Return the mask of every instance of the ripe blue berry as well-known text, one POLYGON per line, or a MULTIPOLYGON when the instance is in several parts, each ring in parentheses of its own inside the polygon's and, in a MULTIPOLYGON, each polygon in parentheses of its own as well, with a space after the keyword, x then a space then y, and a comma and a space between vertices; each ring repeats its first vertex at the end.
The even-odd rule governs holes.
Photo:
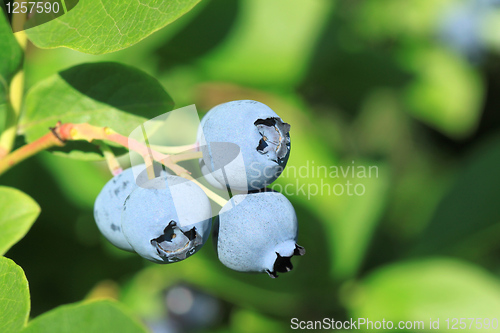
POLYGON ((148 260, 159 263, 167 263, 176 262, 184 259, 198 251, 208 238, 211 227, 211 206, 208 198, 201 188, 194 183, 180 177, 167 175, 162 177, 152 179, 133 191, 127 198, 123 207, 122 216, 122 227, 125 237, 135 252, 148 260))
POLYGON ((238 191, 254 190, 263 188, 274 181, 279 176, 286 165, 290 151, 290 139, 289 135, 290 125, 284 122, 273 110, 261 103, 249 100, 242 100, 222 104, 211 109, 203 119, 200 127, 203 133, 197 135, 200 139, 200 146, 203 152, 203 161, 215 179, 222 185, 238 191), (241 153, 241 158, 238 158, 238 153, 241 153))
MULTIPOLYGON (((132 191, 138 187, 138 184, 147 180, 147 174, 145 164, 141 164, 125 170, 111 179, 103 188, 97 197, 94 206, 94 217, 97 225, 100 231, 112 244, 121 249, 133 252, 132 248, 123 235, 121 225, 121 214, 123 205, 126 198, 132 191), (139 175, 136 180, 134 174, 139 175)), ((161 175, 167 175, 165 171, 161 170, 161 175)), ((160 171, 155 165, 156 173, 160 173, 160 171)))
POLYGON ((285 196, 277 192, 260 192, 243 195, 236 195, 222 208, 218 217, 218 225, 214 234, 214 238, 219 259, 226 266, 234 270, 245 272, 267 272, 271 278, 277 278, 277 272, 289 272, 293 267, 290 260, 292 256, 305 254, 305 249, 296 243, 298 230, 296 214, 292 205, 285 196))

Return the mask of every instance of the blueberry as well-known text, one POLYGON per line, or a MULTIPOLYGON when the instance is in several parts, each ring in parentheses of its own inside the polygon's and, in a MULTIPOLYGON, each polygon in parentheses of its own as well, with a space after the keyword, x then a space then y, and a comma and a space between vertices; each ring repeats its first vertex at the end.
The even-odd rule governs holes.
POLYGON ((200 140, 200 146, 203 152, 203 161, 215 179, 222 185, 238 191, 254 190, 263 188, 274 181, 282 172, 288 160, 290 151, 290 139, 289 135, 290 125, 284 122, 273 110, 261 103, 249 100, 226 102, 211 109, 203 119, 200 127, 203 133, 197 133, 200 140), (241 158, 236 157, 241 153, 241 158))
POLYGON ((243 195, 235 195, 221 210, 217 220, 218 225, 214 234, 214 241, 219 259, 227 267, 237 271, 246 272, 267 272, 271 278, 277 278, 277 272, 288 272, 293 268, 290 258, 295 255, 305 255, 305 249, 296 243, 298 227, 296 215, 292 205, 282 193, 268 191, 243 195))
POLYGON ((198 251, 206 241, 209 235, 211 227, 211 208, 209 200, 205 193, 194 183, 180 177, 168 175, 147 181, 143 186, 134 190, 127 198, 123 207, 122 216, 122 226, 125 237, 136 253, 149 260, 158 263, 168 263, 180 261, 188 257, 198 251))
POLYGON ((444 43, 461 54, 465 56, 474 62, 481 61, 487 49, 487 41, 484 34, 485 30, 484 26, 488 19, 489 15, 497 9, 495 7, 500 6, 500 0, 476 0, 470 1, 451 3, 443 12, 440 18, 440 24, 438 25, 439 35, 444 43))
MULTIPOLYGON (((97 225, 100 231, 112 244, 121 249, 134 252, 132 248, 123 235, 121 227, 121 213, 124 201, 131 192, 138 187, 137 183, 144 182, 147 178, 147 174, 144 163, 125 170, 111 179, 103 188, 97 197, 94 206, 94 217, 97 225), (134 174, 138 175, 137 180, 135 179, 134 174)), ((155 164, 155 173, 167 174, 165 171, 161 170, 155 164)))

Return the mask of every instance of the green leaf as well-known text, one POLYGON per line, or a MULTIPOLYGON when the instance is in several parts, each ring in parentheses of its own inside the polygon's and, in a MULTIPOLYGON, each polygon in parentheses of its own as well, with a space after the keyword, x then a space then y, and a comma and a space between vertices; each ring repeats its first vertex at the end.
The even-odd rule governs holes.
POLYGON ((112 52, 126 48, 140 41, 156 31, 172 22, 193 8, 201 0, 152 0, 130 1, 108 0, 97 1, 89 0, 81 0, 73 10, 54 20, 39 26, 27 30, 28 37, 37 47, 46 48, 64 47, 91 54, 102 54, 112 52))
POLYGON ((23 54, 22 50, 15 38, 11 28, 4 14, 0 15, 0 50, 3 50, 0 53, 0 82, 2 82, 2 86, 9 82, 12 77, 20 68, 22 62, 23 54))
MULTIPOLYGON (((368 318, 372 321, 385 319, 393 321, 396 325, 398 321, 423 321, 427 330, 429 326, 429 319, 437 320, 439 317, 441 331, 454 331, 446 327, 446 318, 497 318, 500 310, 500 281, 486 271, 474 265, 453 259, 431 259, 422 261, 399 263, 386 267, 380 268, 365 278, 359 286, 354 288, 348 299, 351 318, 368 318)), ((477 332, 488 332, 489 330, 482 329, 477 332)), ((476 331, 473 327, 470 331, 476 331)))
POLYGON ((21 239, 27 233, 31 226, 38 216, 40 212, 40 208, 36 202, 30 197, 24 193, 16 189, 4 186, 0 186, 0 254, 6 253, 9 248, 21 239))
POLYGON ((22 269, 11 260, 0 256, 0 332, 9 333, 19 332, 25 325, 28 319, 30 308, 30 300, 28 282, 22 269))
POLYGON ((439 204, 429 225, 425 231, 416 247, 416 253, 421 254, 439 253, 450 255, 458 255, 476 261, 483 261, 486 254, 491 254, 494 258, 498 257, 497 252, 500 247, 497 242, 500 234, 500 211, 498 207, 498 199, 500 195, 500 175, 498 171, 500 167, 500 136, 497 135, 475 149, 472 154, 462 161, 462 167, 455 178, 455 182, 447 194, 439 204))
POLYGON ((69 332, 76 333, 102 332, 113 333, 146 333, 145 328, 136 320, 124 311, 118 303, 108 300, 95 301, 73 304, 59 307, 32 320, 21 333, 65 333, 69 332))
POLYGON ((245 0, 240 2, 241 7, 235 25, 230 34, 220 46, 201 60, 200 64, 204 71, 212 80, 236 82, 245 85, 257 85, 270 86, 274 85, 291 86, 299 82, 306 73, 309 60, 317 38, 334 3, 325 1, 277 0, 273 1, 259 0, 245 0))
MULTIPOLYGON (((26 99, 24 116, 21 121, 21 130, 25 135, 28 142, 32 142, 45 134, 59 121, 77 123, 88 123, 96 126, 109 127, 121 134, 126 136, 146 120, 172 110, 174 104, 171 98, 156 79, 139 70, 132 67, 110 62, 82 64, 61 72, 41 82, 32 88, 27 95, 26 99)), ((68 143, 63 151, 76 150, 70 154, 71 157, 89 159, 101 158, 94 146, 85 142, 68 143)))
POLYGON ((10 82, 15 73, 20 69, 23 57, 23 53, 12 32, 12 30, 5 16, 2 12, 0 15, 0 93, 0 133, 4 130, 6 123, 10 121, 6 118, 10 116, 10 107, 8 101, 8 94, 10 82))
POLYGON ((479 73, 469 64, 459 56, 443 48, 425 48, 410 54, 407 59, 417 77, 405 90, 405 97, 410 109, 411 114, 416 118, 424 122, 450 137, 455 138, 462 138, 471 134, 477 127, 480 117, 485 88, 479 73))
POLYGON ((367 0, 357 7, 357 12, 350 21, 356 28, 358 34, 364 37, 368 40, 374 41, 395 40, 400 41, 414 39, 422 39, 434 36, 436 28, 436 23, 442 15, 444 5, 451 0, 433 0, 429 1, 415 0, 408 0, 404 2, 396 0, 367 0), (413 9, 412 11, 404 10, 409 7, 413 9))

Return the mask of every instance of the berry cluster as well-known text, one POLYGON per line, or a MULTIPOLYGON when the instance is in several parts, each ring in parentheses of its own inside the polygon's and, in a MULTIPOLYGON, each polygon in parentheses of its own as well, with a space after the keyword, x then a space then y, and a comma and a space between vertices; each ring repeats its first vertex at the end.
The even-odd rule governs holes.
MULTIPOLYGON (((218 105, 209 111, 201 121, 198 133, 198 143, 203 155, 199 162, 202 173, 209 184, 220 189, 226 188, 235 195, 224 205, 215 219, 213 237, 219 259, 226 266, 234 270, 245 272, 265 272, 275 279, 278 272, 288 272, 293 268, 290 258, 295 255, 304 255, 305 249, 296 243, 298 227, 296 214, 292 205, 285 196, 280 193, 266 189, 281 173, 286 165, 290 152, 290 126, 266 105, 255 101, 243 100, 218 105)), ((212 216, 210 202, 204 191, 195 182, 156 169, 156 178, 148 179, 146 168, 143 164, 126 170, 113 178, 107 183, 96 199, 94 213, 96 222, 102 234, 113 244, 121 249, 134 252, 151 261, 159 263, 169 263, 182 260, 197 252, 207 240, 210 232, 212 216)))

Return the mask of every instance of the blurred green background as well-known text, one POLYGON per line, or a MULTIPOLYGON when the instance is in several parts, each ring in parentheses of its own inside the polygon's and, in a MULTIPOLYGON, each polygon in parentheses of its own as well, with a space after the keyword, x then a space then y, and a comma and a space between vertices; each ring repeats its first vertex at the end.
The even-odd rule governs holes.
POLYGON ((31 288, 32 318, 57 306, 87 298, 110 297, 120 299, 155 332, 288 332, 293 318, 301 320, 344 319, 363 317, 373 320, 424 321, 427 331, 429 319, 441 319, 440 331, 446 331, 445 318, 500 318, 500 95, 499 10, 494 1, 410 0, 204 0, 185 16, 132 47, 98 57, 66 49, 41 50, 29 44, 25 63, 26 89, 59 71, 84 62, 115 61, 135 66, 157 78, 173 98, 177 108, 195 103, 201 116, 216 104, 238 99, 255 99, 268 105, 291 125, 292 152, 287 168, 330 166, 377 166, 379 177, 363 178, 319 176, 295 177, 292 172, 279 178, 278 185, 304 186, 306 194, 299 192, 287 196, 296 209, 299 222, 299 243, 307 249, 306 256, 293 259, 295 269, 273 281, 266 275, 247 275, 229 270, 219 262, 210 243, 187 261, 165 266, 150 264, 136 255, 116 250, 100 235, 93 218, 93 202, 110 175, 104 163, 71 160, 44 152, 2 175, 0 183, 18 188, 37 200, 43 212, 26 237, 6 254, 25 270, 31 288), (365 187, 364 195, 312 194, 312 189, 345 184, 347 180, 365 187), (481 23, 467 31, 466 21, 452 20, 457 9, 481 23), (479 15, 466 5, 471 3, 491 6, 479 15))

